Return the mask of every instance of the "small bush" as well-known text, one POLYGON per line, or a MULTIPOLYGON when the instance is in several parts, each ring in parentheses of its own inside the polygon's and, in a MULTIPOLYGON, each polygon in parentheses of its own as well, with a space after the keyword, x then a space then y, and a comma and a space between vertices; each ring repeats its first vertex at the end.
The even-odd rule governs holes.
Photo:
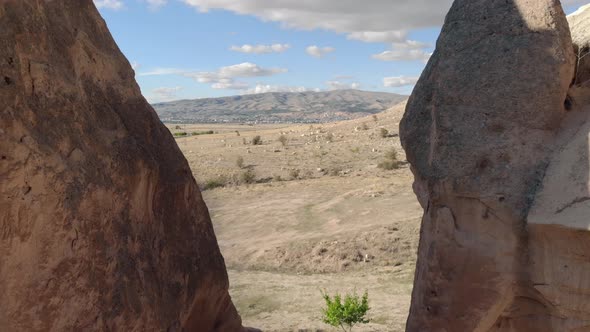
POLYGON ((244 173, 241 174, 240 179, 242 183, 249 184, 254 183, 256 180, 256 176, 255 172, 251 169, 249 169, 244 172, 244 173))
POLYGON ((377 167, 385 170, 389 170, 398 169, 400 166, 397 155, 397 151, 394 149, 389 150, 391 151, 386 152, 385 156, 385 160, 378 164, 377 167))
POLYGON ((286 146, 288 141, 287 137, 284 135, 280 135, 282 136, 279 136, 278 141, 283 145, 281 146, 286 146))
POLYGON ((261 136, 258 135, 254 137, 251 142, 253 146, 254 145, 262 145, 262 141, 261 136))
POLYGON ((363 131, 364 130, 368 130, 369 128, 367 124, 365 123, 363 123, 361 127, 363 131))
POLYGON ((174 136, 177 137, 183 137, 188 136, 188 133, 186 132, 178 132, 174 133, 174 136))
POLYGON ((222 178, 218 178, 220 179, 213 179, 206 181, 203 187, 203 190, 208 190, 223 187, 225 187, 226 183, 226 180, 222 178))
POLYGON ((388 130, 384 128, 380 128, 380 136, 383 138, 387 138, 389 136, 389 132, 388 130))
POLYGON ((216 133, 212 130, 207 130, 209 131, 196 131, 191 133, 191 135, 195 136, 202 135, 208 135, 216 133))
POLYGON ((333 132, 332 134, 331 132, 326 135, 326 140, 329 142, 333 142, 334 138, 333 132))
POLYGON ((176 126, 175 127, 176 130, 181 130, 182 128, 182 127, 178 125, 176 126))
POLYGON ((291 179, 295 180, 299 178, 300 174, 300 170, 298 169, 294 169, 290 170, 289 174, 291 178, 291 179))
POLYGON ((372 115, 372 117, 374 121, 374 122, 378 122, 378 116, 376 115, 372 115))
POLYGON ((370 309, 368 303, 368 294, 366 291, 361 298, 356 294, 346 294, 343 302, 341 295, 337 294, 332 298, 323 291, 322 295, 327 306, 323 309, 323 321, 325 323, 338 328, 339 327, 344 331, 351 331, 355 324, 365 324, 370 321, 365 316, 370 309))
POLYGON ((355 148, 351 148, 350 151, 354 153, 358 153, 360 152, 360 148, 358 147, 353 147, 355 148))
POLYGON ((238 156, 236 160, 236 166, 241 169, 244 167, 244 158, 242 156, 238 156))
POLYGON ((240 133, 237 129, 235 132, 238 137, 240 136, 240 133))

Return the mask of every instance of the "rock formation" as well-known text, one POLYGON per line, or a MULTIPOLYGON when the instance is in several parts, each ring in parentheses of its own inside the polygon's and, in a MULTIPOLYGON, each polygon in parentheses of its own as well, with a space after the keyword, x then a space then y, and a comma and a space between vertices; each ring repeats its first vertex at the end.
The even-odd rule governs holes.
POLYGON ((415 177, 414 189, 424 209, 417 268, 407 331, 585 331, 590 329, 590 260, 588 255, 590 251, 589 136, 588 106, 576 101, 571 103, 568 91, 573 81, 576 61, 567 20, 558 0, 456 0, 447 17, 435 51, 413 92, 400 127, 400 135, 415 177))
POLYGON ((119 50, 91 0, 5 0, 0 2, 0 203, 0 331, 240 331, 241 321, 228 295, 228 278, 206 207, 187 163, 172 137, 140 93, 130 65, 119 50))
POLYGON ((575 52, 579 59, 576 78, 575 77, 576 84, 584 85, 590 88, 590 3, 580 8, 579 10, 568 16, 568 20, 570 27, 573 41, 575 48, 575 52))

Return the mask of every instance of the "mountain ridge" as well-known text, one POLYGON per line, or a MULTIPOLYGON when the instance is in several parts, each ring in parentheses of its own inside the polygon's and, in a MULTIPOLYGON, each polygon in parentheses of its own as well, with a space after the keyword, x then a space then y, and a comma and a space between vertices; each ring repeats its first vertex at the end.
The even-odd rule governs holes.
POLYGON ((274 92, 213 98, 188 99, 152 104, 162 121, 170 123, 229 123, 234 122, 257 123, 320 123, 354 119, 381 112, 405 100, 408 96, 391 93, 356 90, 349 89, 317 92, 274 92))

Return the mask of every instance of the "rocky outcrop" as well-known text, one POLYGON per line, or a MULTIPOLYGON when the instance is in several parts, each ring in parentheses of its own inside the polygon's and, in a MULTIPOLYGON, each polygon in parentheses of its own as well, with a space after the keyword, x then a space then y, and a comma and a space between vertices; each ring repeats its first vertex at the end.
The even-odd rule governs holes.
POLYGON ((548 231, 530 225, 529 213, 553 156, 577 129, 562 126, 577 126, 564 107, 574 74, 575 59, 568 23, 558 0, 526 1, 456 0, 447 17, 435 51, 413 92, 400 127, 400 135, 415 177, 414 189, 424 209, 417 268, 407 331, 581 331, 588 326, 590 296, 584 278, 586 266, 565 266, 576 275, 556 283, 567 275, 559 259, 570 254, 582 255, 587 246, 586 233, 567 231, 548 231))
POLYGON ((567 17, 570 27, 576 54, 578 58, 578 66, 576 72, 575 84, 584 85, 590 88, 590 4, 589 4, 582 7, 577 11, 567 17))
POLYGON ((119 50, 91 0, 6 0, 0 2, 0 203, 0 331, 239 331, 242 323, 228 295, 228 278, 206 207, 186 161, 169 133, 140 93, 130 65, 119 50))

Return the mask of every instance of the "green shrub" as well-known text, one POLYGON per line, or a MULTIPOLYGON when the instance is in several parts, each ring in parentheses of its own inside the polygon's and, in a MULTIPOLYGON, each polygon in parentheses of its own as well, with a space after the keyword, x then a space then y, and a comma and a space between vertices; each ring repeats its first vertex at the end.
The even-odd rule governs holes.
POLYGON ((191 133, 191 135, 195 136, 202 135, 208 135, 216 133, 212 130, 207 130, 209 131, 196 131, 191 133))
POLYGON ((188 133, 186 132, 178 132, 174 133, 174 136, 177 137, 184 137, 188 135, 188 133))
POLYGON ((218 178, 220 179, 211 179, 206 181, 203 187, 203 190, 208 190, 223 187, 225 187, 226 183, 226 180, 222 178, 218 178))
POLYGON ((251 169, 247 169, 244 173, 241 174, 240 179, 242 183, 249 184, 256 182, 256 176, 255 172, 251 169))
POLYGON ((357 324, 365 324, 370 321, 365 316, 370 309, 368 303, 368 294, 366 291, 361 298, 356 294, 346 294, 342 302, 342 297, 337 293, 333 298, 324 292, 322 293, 326 306, 323 310, 323 320, 325 323, 335 327, 339 327, 344 331, 352 331, 353 326, 357 324))
POLYGON ((383 138, 387 138, 389 136, 389 132, 388 130, 384 128, 380 128, 380 136, 383 138))
POLYGON ((262 145, 262 141, 261 136, 258 135, 253 138, 251 143, 253 144, 251 145, 262 145))

